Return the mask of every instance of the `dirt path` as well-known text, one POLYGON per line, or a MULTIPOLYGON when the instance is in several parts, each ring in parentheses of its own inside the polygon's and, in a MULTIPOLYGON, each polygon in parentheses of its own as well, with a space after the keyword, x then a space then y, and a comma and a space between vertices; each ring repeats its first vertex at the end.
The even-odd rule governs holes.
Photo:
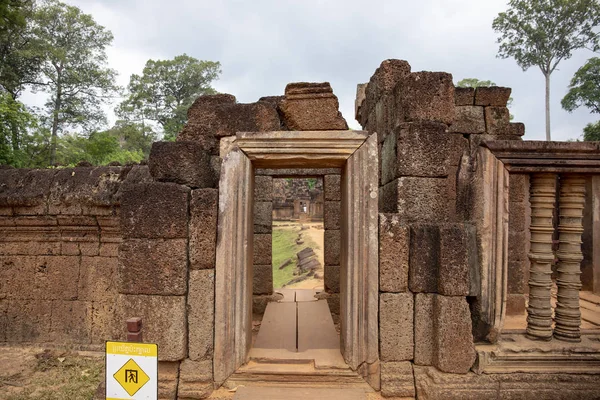
POLYGON ((302 231, 304 237, 316 244, 313 249, 322 267, 318 269, 314 272, 321 278, 317 279, 312 277, 292 285, 286 286, 286 288, 295 289, 309 289, 324 290, 324 282, 323 278, 324 274, 324 253, 323 249, 324 237, 323 223, 306 223, 302 224, 298 223, 298 228, 301 224, 310 228, 302 231))

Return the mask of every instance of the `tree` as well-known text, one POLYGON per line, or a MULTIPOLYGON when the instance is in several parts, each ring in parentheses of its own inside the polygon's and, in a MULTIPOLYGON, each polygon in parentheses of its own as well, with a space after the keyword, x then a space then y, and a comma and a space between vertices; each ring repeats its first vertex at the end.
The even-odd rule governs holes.
POLYGON ((141 76, 135 74, 131 76, 128 88, 129 96, 117 107, 116 112, 121 118, 131 121, 138 122, 145 126, 146 120, 154 121, 160 125, 166 139, 174 139, 187 119, 187 110, 196 98, 202 95, 217 93, 210 85, 217 78, 220 72, 220 62, 202 61, 184 54, 169 60, 148 60, 141 76))
POLYGON ((587 61, 585 65, 580 68, 574 75, 570 83, 567 95, 562 99, 561 104, 564 109, 571 112, 582 106, 589 108, 591 112, 600 114, 600 58, 594 57, 587 61))
POLYGON ((458 87, 471 88, 482 87, 486 87, 497 86, 495 83, 489 80, 480 80, 476 78, 464 78, 458 82, 456 86, 458 87))
POLYGON ((27 130, 37 127, 37 119, 26 108, 21 102, 14 100, 9 93, 0 94, 0 165, 9 165, 17 167, 24 167, 28 159, 22 151, 24 137, 27 135, 27 130))
POLYGON ((545 78, 546 140, 551 140, 550 121, 550 77, 562 60, 570 59, 572 52, 578 49, 589 48, 595 51, 600 48, 598 41, 599 34, 593 30, 600 24, 600 3, 596 0, 510 0, 508 10, 499 14, 494 20, 492 26, 494 30, 501 34, 497 41, 500 45, 498 55, 502 58, 512 57, 524 71, 535 65, 541 70, 545 78))
POLYGON ((583 135, 584 141, 600 141, 600 121, 597 121, 599 122, 587 124, 583 131, 583 135))
POLYGON ((119 88, 115 85, 116 71, 106 67, 107 59, 105 50, 113 40, 112 34, 93 20, 92 16, 83 13, 79 8, 67 5, 57 0, 49 0, 35 12, 34 36, 43 46, 42 50, 43 60, 41 67, 42 78, 34 84, 37 89, 47 92, 50 96, 45 106, 47 112, 51 120, 51 139, 50 164, 55 164, 58 133, 68 126, 86 129, 91 129, 106 119, 100 105, 108 101, 119 88))

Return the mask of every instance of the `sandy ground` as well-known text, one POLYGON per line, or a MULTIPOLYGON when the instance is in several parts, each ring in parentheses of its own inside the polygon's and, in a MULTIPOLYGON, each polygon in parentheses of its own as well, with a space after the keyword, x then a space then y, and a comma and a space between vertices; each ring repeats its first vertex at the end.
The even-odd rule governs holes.
POLYGON ((301 231, 304 237, 309 239, 318 245, 313 247, 313 249, 321 265, 320 269, 316 270, 316 273, 321 277, 318 279, 310 278, 292 285, 285 286, 285 288, 296 289, 309 289, 324 290, 324 282, 323 278, 324 274, 324 254, 323 250, 324 236, 323 222, 313 223, 297 223, 285 222, 285 224, 296 225, 295 230, 300 231, 300 225, 308 226, 310 228, 302 231, 301 231))

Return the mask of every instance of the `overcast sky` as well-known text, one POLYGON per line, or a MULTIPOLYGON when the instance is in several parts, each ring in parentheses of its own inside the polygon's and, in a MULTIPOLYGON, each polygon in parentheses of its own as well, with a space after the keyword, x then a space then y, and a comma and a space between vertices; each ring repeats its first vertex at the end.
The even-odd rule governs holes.
MULTIPOLYGON (((358 129, 359 125, 354 119, 354 101, 357 83, 367 82, 382 61, 391 58, 408 60, 414 71, 445 71, 453 74, 455 83, 462 78, 471 77, 494 81, 497 85, 512 87, 514 121, 523 121, 526 126, 525 140, 544 140, 544 77, 537 67, 523 72, 513 59, 496 59, 498 46, 491 25, 495 16, 506 8, 507 0, 394 0, 385 1, 323 0, 210 0, 67 0, 95 18, 97 22, 111 30, 115 38, 113 45, 108 51, 110 66, 120 72, 119 83, 126 86, 132 73, 140 74, 147 59, 169 59, 184 53, 199 59, 220 61, 223 73, 213 86, 219 91, 236 95, 238 102, 253 102, 262 96, 283 94, 286 83, 298 81, 330 82, 340 101, 340 108, 350 127, 358 129)), ((566 94, 568 84, 574 73, 593 53, 581 49, 569 60, 562 62, 552 76, 551 86, 552 136, 554 140, 574 139, 580 136, 585 125, 598 119, 583 108, 571 114, 560 108, 560 99, 566 94)))

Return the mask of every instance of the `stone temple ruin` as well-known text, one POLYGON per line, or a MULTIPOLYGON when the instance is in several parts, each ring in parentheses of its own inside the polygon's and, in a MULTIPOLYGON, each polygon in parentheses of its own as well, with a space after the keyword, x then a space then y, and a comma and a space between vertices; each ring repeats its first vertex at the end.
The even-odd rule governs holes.
POLYGON ((106 339, 124 340, 126 317, 143 317, 145 341, 159 343, 160 399, 202 399, 220 386, 333 387, 397 398, 441 399, 487 398, 588 399, 600 397, 600 143, 523 142, 524 124, 510 122, 506 105, 511 89, 499 87, 471 89, 454 88, 450 73, 412 72, 407 61, 386 60, 357 92, 356 117, 364 131, 349 131, 329 83, 289 83, 284 96, 263 98, 252 104, 239 104, 231 94, 200 97, 188 111, 189 121, 175 142, 154 142, 148 165, 37 170, 1 169, 0 176, 0 340, 4 345, 35 344, 102 350, 106 339), (325 304, 340 328, 335 345, 343 359, 343 366, 299 372, 297 367, 276 374, 254 358, 252 318, 279 301, 269 284, 274 177, 323 177, 325 291, 316 295, 314 304, 325 304))

